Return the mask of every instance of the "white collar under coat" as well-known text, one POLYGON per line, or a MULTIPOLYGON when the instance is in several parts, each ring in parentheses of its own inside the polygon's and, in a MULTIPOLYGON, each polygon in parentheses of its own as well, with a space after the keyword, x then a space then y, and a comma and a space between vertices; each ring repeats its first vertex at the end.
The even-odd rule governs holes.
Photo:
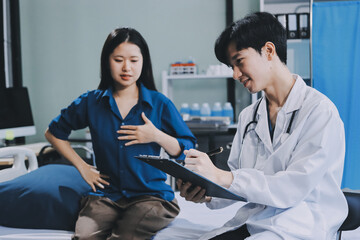
MULTIPOLYGON (((258 122, 255 129, 256 133, 269 151, 273 152, 274 150, 273 146, 277 145, 282 135, 286 132, 292 113, 299 110, 303 104, 306 93, 306 85, 302 78, 298 75, 292 75, 295 79, 295 83, 291 90, 287 99, 284 105, 278 113, 276 123, 275 130, 272 143, 271 140, 268 125, 267 108, 265 99, 262 100, 259 106, 256 118, 258 122)), ((296 126, 295 118, 292 125, 292 129, 296 126)))

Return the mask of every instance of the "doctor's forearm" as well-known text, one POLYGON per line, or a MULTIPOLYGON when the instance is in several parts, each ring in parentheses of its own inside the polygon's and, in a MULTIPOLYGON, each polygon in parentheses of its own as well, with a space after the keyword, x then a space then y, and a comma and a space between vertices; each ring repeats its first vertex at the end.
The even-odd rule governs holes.
POLYGON ((229 188, 232 183, 234 178, 232 172, 230 171, 226 171, 219 169, 215 177, 216 178, 215 182, 221 186, 225 188, 229 188))

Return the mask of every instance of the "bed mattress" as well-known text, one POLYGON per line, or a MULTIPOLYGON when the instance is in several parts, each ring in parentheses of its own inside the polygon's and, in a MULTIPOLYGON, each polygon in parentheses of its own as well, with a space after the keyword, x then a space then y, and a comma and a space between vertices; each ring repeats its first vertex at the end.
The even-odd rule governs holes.
MULTIPOLYGON (((223 209, 215 210, 211 210, 206 207, 205 204, 196 204, 185 200, 184 198, 180 197, 178 192, 175 193, 181 210, 179 216, 166 228, 162 230, 155 236, 154 240, 185 240, 198 239, 202 234, 211 230, 222 226, 226 222, 231 219, 237 210, 244 202, 239 202, 223 209)), ((53 230, 27 229, 11 228, 0 226, 0 240, 43 240, 71 240, 72 232, 67 231, 53 230)), ((357 230, 344 232, 342 238, 344 240, 360 240, 360 227, 357 230)))

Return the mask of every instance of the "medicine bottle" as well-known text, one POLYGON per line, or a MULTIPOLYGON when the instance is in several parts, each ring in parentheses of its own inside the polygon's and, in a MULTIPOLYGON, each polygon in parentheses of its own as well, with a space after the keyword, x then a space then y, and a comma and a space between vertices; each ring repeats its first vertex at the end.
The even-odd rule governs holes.
POLYGON ((234 116, 233 108, 230 102, 226 102, 224 105, 222 115, 228 117, 230 117, 230 124, 234 123, 233 122, 234 116))
POLYGON ((222 110, 221 103, 219 102, 215 102, 213 106, 211 116, 222 116, 222 110))
POLYGON ((192 116, 200 116, 200 107, 198 103, 193 103, 191 107, 190 114, 192 116))
POLYGON ((209 103, 203 103, 201 108, 200 111, 200 116, 211 116, 211 109, 209 103))

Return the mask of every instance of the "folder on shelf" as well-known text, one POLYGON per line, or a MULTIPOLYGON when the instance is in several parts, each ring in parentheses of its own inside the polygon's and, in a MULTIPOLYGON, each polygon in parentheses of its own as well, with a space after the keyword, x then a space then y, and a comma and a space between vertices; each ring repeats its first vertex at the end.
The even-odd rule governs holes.
POLYGON ((294 39, 298 38, 298 29, 297 18, 297 14, 293 13, 289 13, 291 14, 287 14, 287 29, 288 39, 294 39))
POLYGON ((286 14, 277 14, 275 15, 278 20, 283 26, 286 30, 287 27, 286 14))
POLYGON ((299 33, 299 37, 302 38, 309 38, 310 34, 309 21, 309 14, 307 13, 299 13, 298 16, 299 33))
POLYGON ((159 156, 145 155, 140 155, 135 157, 146 163, 151 165, 156 168, 163 171, 168 174, 178 179, 182 179, 185 182, 190 182, 194 185, 206 189, 206 194, 207 196, 223 198, 241 201, 247 201, 243 198, 231 192, 217 184, 202 176, 186 168, 182 165, 171 159, 163 158, 159 156))

